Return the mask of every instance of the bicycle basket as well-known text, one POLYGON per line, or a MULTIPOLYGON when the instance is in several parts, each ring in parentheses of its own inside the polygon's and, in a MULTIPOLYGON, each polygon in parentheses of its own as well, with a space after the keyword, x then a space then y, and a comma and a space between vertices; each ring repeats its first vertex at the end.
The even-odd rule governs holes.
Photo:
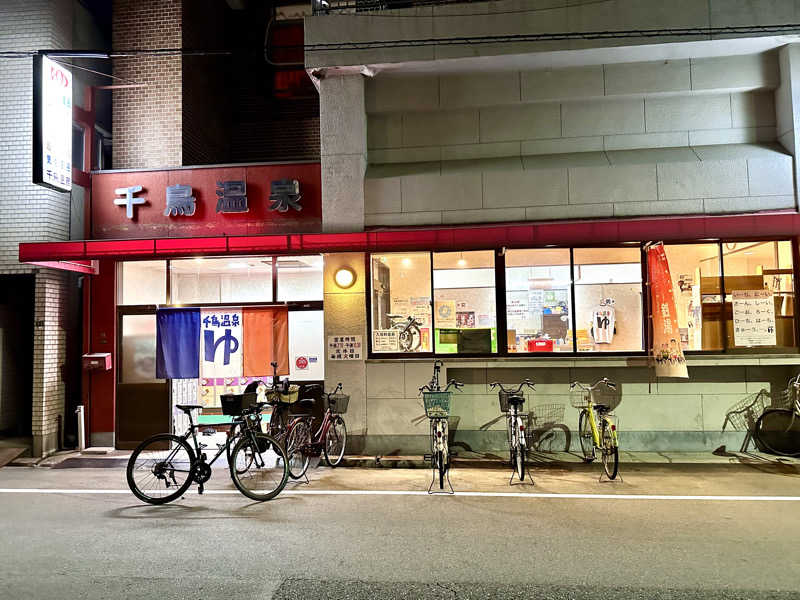
POLYGON ((515 394, 510 394, 512 393, 501 390, 498 392, 500 411, 504 413, 508 412, 509 406, 508 398, 513 395, 522 397, 524 400, 525 394, 521 391, 515 394))
POLYGON ((770 408, 781 408, 789 410, 793 409, 795 403, 798 397, 798 390, 793 386, 791 384, 788 388, 778 393, 771 396, 770 408))
POLYGON ((343 394, 333 394, 327 398, 328 406, 333 414, 343 414, 347 412, 349 401, 349 395, 343 394))
POLYGON ((755 394, 752 394, 730 407, 726 413, 723 429, 728 422, 735 431, 751 431, 755 425, 756 420, 763 412, 765 407, 763 399, 767 391, 763 390, 755 394))
POLYGON ((282 403, 285 404, 294 404, 299 398, 299 393, 300 387, 296 385, 290 385, 288 393, 276 392, 271 390, 267 392, 267 402, 274 404, 282 403))
POLYGON ((423 400, 426 414, 428 418, 437 418, 448 417, 450 410, 451 392, 423 392, 423 400))
POLYGON ((530 412, 534 424, 533 426, 537 428, 552 424, 560 424, 564 422, 565 405, 561 404, 545 404, 532 407, 530 412))
POLYGON ((577 409, 583 409, 587 407, 588 396, 588 392, 581 390, 571 391, 569 395, 571 406, 577 409))
POLYGON ((245 394, 224 394, 220 395, 220 399, 222 410, 222 414, 228 416, 241 416, 243 410, 257 403, 257 393, 247 393, 245 394))

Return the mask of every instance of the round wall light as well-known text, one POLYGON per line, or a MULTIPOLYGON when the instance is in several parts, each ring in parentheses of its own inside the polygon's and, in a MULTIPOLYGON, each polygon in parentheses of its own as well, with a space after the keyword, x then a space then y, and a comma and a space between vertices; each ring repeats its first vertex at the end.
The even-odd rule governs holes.
POLYGON ((347 289, 353 286, 356 280, 356 273, 350 267, 342 267, 337 270, 334 277, 337 286, 343 289, 347 289))

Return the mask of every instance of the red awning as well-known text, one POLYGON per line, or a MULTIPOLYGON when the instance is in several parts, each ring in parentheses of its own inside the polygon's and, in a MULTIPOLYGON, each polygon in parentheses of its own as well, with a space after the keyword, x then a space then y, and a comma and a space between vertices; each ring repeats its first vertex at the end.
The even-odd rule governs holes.
POLYGON ((154 259, 184 256, 199 256, 265 254, 286 255, 331 252, 375 252, 429 250, 439 251, 552 246, 574 246, 647 241, 688 241, 719 238, 734 239, 789 237, 800 234, 800 214, 795 212, 772 212, 723 216, 668 217, 618 220, 580 221, 424 228, 380 229, 355 233, 335 233, 116 240, 94 240, 19 244, 19 261, 84 272, 94 272, 90 261, 104 258, 125 259, 154 259))

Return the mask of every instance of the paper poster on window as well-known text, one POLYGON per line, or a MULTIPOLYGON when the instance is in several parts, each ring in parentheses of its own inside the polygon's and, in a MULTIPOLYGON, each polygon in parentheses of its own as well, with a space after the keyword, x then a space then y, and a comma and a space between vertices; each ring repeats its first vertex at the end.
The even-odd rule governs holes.
MULTIPOLYGON (((662 243, 648 248, 647 257, 651 296, 651 305, 653 327, 652 352, 655 363, 656 375, 660 377, 673 377, 688 378, 688 372, 681 344, 674 291, 667 258, 662 243)), ((624 315, 619 319, 625 319, 624 315)))
POLYGON ((431 310, 430 299, 426 297, 411 297, 410 302, 411 309, 410 313, 417 321, 421 325, 430 325, 430 314, 431 310))
POLYGON ((241 309, 201 309, 200 353, 201 377, 238 377, 242 375, 243 362, 242 313, 241 309))
POLYGON ((458 311, 456 314, 456 323, 458 328, 476 328, 475 311, 458 311))
POLYGON ((358 335, 339 335, 335 336, 328 336, 328 358, 331 360, 361 360, 362 356, 362 336, 358 335))
MULTIPOLYGON (((528 294, 528 313, 532 319, 538 318, 542 315, 544 307, 544 290, 531 288, 530 287, 528 294)), ((533 286, 533 281, 531 281, 529 285, 533 286)))
POLYGON ((375 352, 399 352, 399 329, 390 329, 388 330, 374 330, 373 335, 372 350, 375 352))
POLYGON ((457 326, 455 301, 437 301, 435 304, 435 310, 436 314, 435 321, 435 326, 438 328, 456 328, 457 326))
POLYGON ((777 346, 776 335, 776 327, 775 308, 772 291, 768 289, 760 290, 732 290, 734 339, 735 345, 743 347, 764 346, 777 346))

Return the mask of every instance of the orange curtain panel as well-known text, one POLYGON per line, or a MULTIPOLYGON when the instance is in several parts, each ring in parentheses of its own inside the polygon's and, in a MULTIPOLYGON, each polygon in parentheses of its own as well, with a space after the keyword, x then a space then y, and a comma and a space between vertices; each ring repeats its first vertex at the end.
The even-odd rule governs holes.
POLYGON ((256 307, 242 309, 244 350, 243 355, 243 376, 263 376, 272 374, 271 362, 278 362, 278 375, 289 375, 288 328, 288 309, 284 307, 256 307))

